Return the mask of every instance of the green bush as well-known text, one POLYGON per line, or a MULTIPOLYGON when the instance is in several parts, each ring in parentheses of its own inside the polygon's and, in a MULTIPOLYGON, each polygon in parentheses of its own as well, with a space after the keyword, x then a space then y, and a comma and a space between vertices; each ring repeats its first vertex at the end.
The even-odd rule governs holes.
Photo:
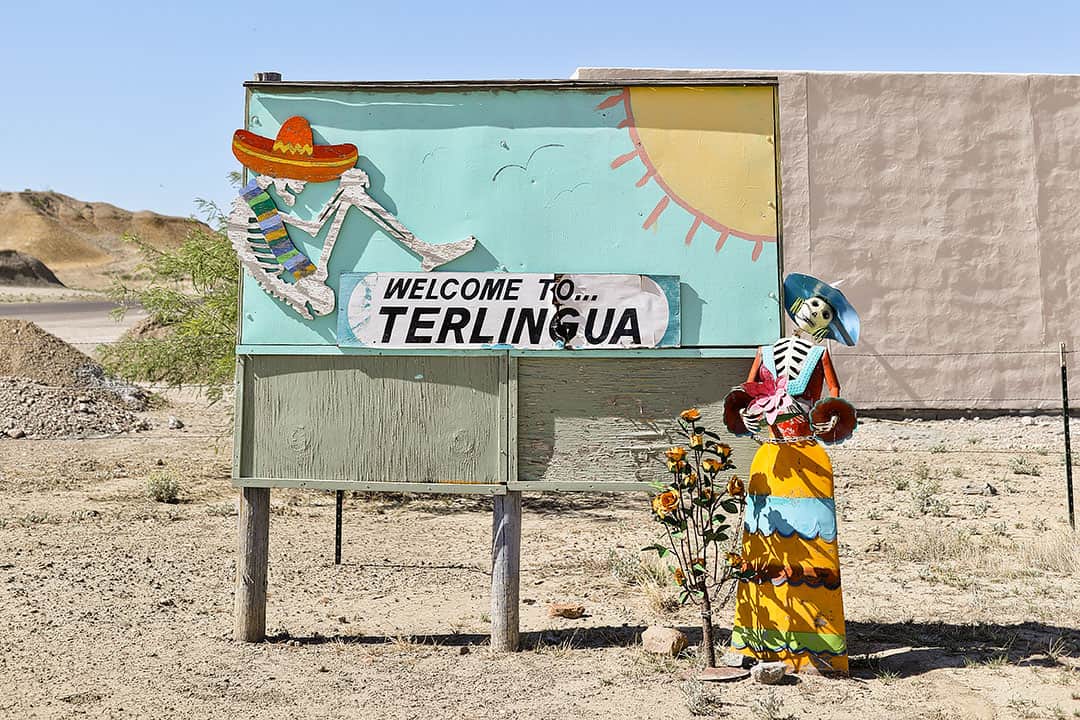
POLYGON ((179 481, 169 474, 162 472, 153 472, 150 476, 147 482, 147 494, 149 498, 158 502, 174 504, 178 502, 180 487, 179 481))
POLYGON ((102 364, 109 373, 132 380, 162 382, 175 386, 190 384, 204 385, 207 396, 213 401, 220 399, 224 385, 232 381, 234 370, 234 352, 238 314, 239 265, 224 230, 224 216, 213 203, 200 202, 208 222, 216 226, 216 231, 196 221, 180 247, 172 251, 162 251, 147 244, 136 236, 125 236, 124 240, 136 244, 146 259, 144 267, 151 279, 146 288, 134 289, 118 279, 109 295, 118 305, 115 314, 122 316, 127 305, 138 303, 146 310, 152 322, 164 328, 161 333, 146 337, 126 336, 116 343, 99 347, 98 351, 102 364))

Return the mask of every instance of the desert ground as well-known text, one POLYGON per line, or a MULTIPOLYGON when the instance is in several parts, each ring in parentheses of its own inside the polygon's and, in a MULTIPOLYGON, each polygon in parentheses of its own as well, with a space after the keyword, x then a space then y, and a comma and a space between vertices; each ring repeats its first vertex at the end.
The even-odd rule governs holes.
MULTIPOLYGON (((333 565, 334 499, 327 491, 273 491, 267 642, 240 645, 231 639, 238 492, 230 487, 231 400, 209 405, 193 390, 161 392, 168 403, 145 412, 152 430, 98 439, 0 439, 0 716, 15 718, 113 717, 118 718, 686 718, 698 715, 743 718, 1080 718, 1080 557, 1066 520, 1061 422, 1051 417, 924 421, 865 420, 851 441, 834 449, 847 622, 853 674, 847 680, 805 676, 771 687, 742 682, 704 687, 691 679, 698 664, 695 647, 674 660, 646 655, 639 634, 652 623, 680 627, 696 642, 701 638, 695 610, 673 604, 674 591, 639 549, 655 540, 645 495, 525 495, 522 559, 522 651, 496 655, 488 649, 490 500, 456 496, 347 496, 342 566, 333 565), (147 496, 148 478, 176 480, 178 503, 157 502, 147 496), (578 620, 548 618, 546 605, 555 601, 581 601, 588 613, 578 620), (184 429, 168 429, 169 415, 183 419, 184 429)), ((718 613, 726 638, 731 606, 718 613)))

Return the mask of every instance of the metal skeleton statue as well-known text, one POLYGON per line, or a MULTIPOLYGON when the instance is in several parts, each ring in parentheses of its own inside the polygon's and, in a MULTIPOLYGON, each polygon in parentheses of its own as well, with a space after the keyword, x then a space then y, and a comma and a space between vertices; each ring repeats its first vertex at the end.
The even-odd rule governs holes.
POLYGON ((349 209, 356 208, 367 216, 384 232, 420 258, 422 271, 430 271, 471 251, 477 242, 474 237, 446 244, 431 244, 421 240, 367 193, 370 183, 367 173, 354 167, 358 157, 358 150, 351 144, 315 145, 310 125, 304 117, 295 116, 287 120, 274 140, 241 129, 235 132, 232 151, 245 166, 258 173, 233 202, 227 221, 227 234, 240 262, 263 290, 286 303, 306 319, 329 314, 335 309, 335 292, 326 282, 330 258, 349 209), (339 178, 339 188, 315 220, 304 220, 289 213, 280 212, 268 192, 270 185, 287 206, 292 206, 308 182, 324 182, 339 178), (328 221, 330 225, 318 260, 313 262, 290 240, 286 224, 316 237, 328 221))
POLYGON ((761 444, 751 464, 741 560, 743 570, 753 570, 749 581, 739 581, 732 648, 761 660, 783 660, 794 670, 846 673, 848 667, 831 462, 819 442, 834 443, 846 439, 855 428, 855 411, 839 397, 840 387, 827 349, 819 343, 829 338, 853 346, 859 335, 859 316, 838 289, 806 275, 790 274, 784 281, 784 305, 796 327, 795 334, 760 348, 746 382, 730 392, 725 402, 725 424, 733 434, 752 435, 761 444))

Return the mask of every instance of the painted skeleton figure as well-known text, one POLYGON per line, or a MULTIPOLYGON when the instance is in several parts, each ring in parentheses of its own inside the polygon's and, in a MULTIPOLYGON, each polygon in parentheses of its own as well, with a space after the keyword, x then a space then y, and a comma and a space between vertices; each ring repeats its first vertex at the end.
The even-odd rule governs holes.
POLYGON ((751 463, 741 560, 745 570, 752 570, 751 579, 739 583, 732 637, 732 648, 762 660, 783 660, 793 669, 846 673, 848 666, 831 462, 819 441, 838 442, 849 436, 855 425, 854 409, 839 397, 840 387, 827 349, 820 343, 829 338, 853 346, 859 334, 858 315, 839 291, 809 276, 793 274, 784 280, 785 309, 797 328, 793 335, 760 347, 745 384, 731 391, 725 403, 725 422, 732 433, 753 435, 761 444, 751 463))
MULTIPOLYGON (((809 419, 814 405, 821 398, 823 387, 827 387, 832 397, 839 398, 840 388, 828 351, 821 343, 829 334, 836 312, 825 297, 814 295, 805 299, 795 298, 788 309, 797 328, 791 336, 781 338, 771 345, 760 348, 749 375, 750 381, 754 381, 763 367, 775 380, 785 383, 787 406, 781 408, 783 416, 789 419, 800 416, 809 419)), ((761 432, 764 414, 752 405, 740 411, 745 425, 755 436, 761 432)), ((837 420, 833 417, 823 423, 811 423, 806 436, 830 430, 837 420)))
POLYGON ((241 162, 258 173, 233 202, 227 221, 227 234, 240 262, 262 289, 287 304, 307 320, 333 312, 336 300, 332 288, 326 283, 330 259, 349 208, 356 208, 374 222, 383 232, 420 258, 422 271, 430 271, 471 251, 477 241, 471 236, 457 242, 435 245, 420 240, 369 194, 370 180, 365 172, 353 166, 358 157, 355 146, 349 144, 330 146, 315 145, 310 127, 305 119, 297 116, 287 120, 274 141, 240 129, 234 136, 233 152, 241 162), (304 220, 290 213, 280 212, 268 191, 271 186, 284 204, 290 208, 309 181, 321 182, 339 179, 338 189, 315 220, 304 220), (330 225, 317 260, 313 263, 289 238, 286 224, 316 238, 328 221, 330 225))

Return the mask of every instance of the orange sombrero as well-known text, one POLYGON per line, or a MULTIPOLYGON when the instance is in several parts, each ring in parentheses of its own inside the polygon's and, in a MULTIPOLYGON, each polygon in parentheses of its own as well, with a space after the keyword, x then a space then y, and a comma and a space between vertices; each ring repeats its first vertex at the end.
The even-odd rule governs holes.
POLYGON ((283 123, 275 139, 270 139, 242 129, 234 133, 232 148, 234 155, 246 167, 258 173, 280 178, 285 178, 315 182, 326 182, 336 179, 354 166, 358 158, 358 148, 352 144, 326 145, 315 145, 309 122, 303 116, 292 116, 283 123))

